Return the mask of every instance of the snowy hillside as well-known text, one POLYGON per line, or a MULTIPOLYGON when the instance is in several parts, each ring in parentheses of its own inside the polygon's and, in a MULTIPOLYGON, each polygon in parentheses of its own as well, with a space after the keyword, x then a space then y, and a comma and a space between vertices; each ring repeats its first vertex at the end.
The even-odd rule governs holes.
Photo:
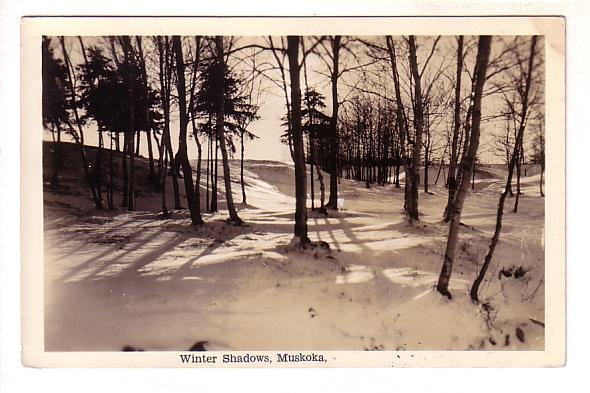
MULTIPOLYGON (((518 214, 507 211, 497 252, 480 295, 483 306, 474 305, 467 294, 485 255, 494 227, 497 202, 503 185, 502 170, 494 170, 495 175, 476 180, 477 188, 468 195, 464 210, 462 231, 450 288, 454 298, 449 301, 433 289, 441 267, 448 228, 441 220, 448 194, 442 185, 431 186, 432 195, 420 192, 421 223, 410 225, 403 220, 403 189, 392 185, 365 187, 364 183, 341 180, 340 187, 343 209, 326 215, 308 211, 309 238, 329 243, 331 253, 301 253, 288 247, 293 234, 294 190, 294 169, 287 164, 265 161, 247 161, 244 168, 248 206, 238 205, 244 227, 229 226, 223 202, 218 213, 203 212, 204 226, 191 228, 188 210, 177 210, 167 220, 160 216, 160 195, 145 184, 138 184, 137 211, 96 211, 73 158, 63 169, 60 189, 45 189, 45 346, 50 351, 118 351, 127 346, 149 350, 187 350, 198 341, 206 341, 205 349, 260 350, 393 350, 544 349, 544 200, 538 195, 538 174, 523 179, 523 189, 518 214)), ((236 202, 241 201, 238 161, 231 164, 236 202)), ((140 160, 136 176, 144 180, 147 162, 140 160)), ((219 197, 224 198, 221 169, 219 197)), ((204 175, 201 200, 204 207, 204 175)))

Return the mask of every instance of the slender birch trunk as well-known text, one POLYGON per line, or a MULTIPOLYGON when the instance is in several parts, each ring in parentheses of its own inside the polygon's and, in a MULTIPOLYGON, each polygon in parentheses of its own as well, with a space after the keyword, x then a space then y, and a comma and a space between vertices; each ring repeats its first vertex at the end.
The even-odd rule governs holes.
POLYGON ((455 90, 454 115, 453 126, 453 133, 451 147, 451 153, 448 171, 448 179, 447 183, 448 187, 448 199, 444 215, 445 222, 450 221, 452 207, 454 202, 457 185, 456 180, 456 168, 458 157, 458 141, 460 129, 461 89, 461 82, 463 59, 463 47, 464 37, 459 35, 457 43, 457 66, 455 90))
POLYGON ((243 220, 238 215, 234 205, 231 184, 231 178, 224 130, 225 126, 224 104, 225 92, 225 65, 223 44, 223 40, 221 36, 215 36, 215 44, 217 52, 217 72, 219 91, 216 98, 216 118, 217 134, 219 141, 222 157, 223 170, 225 190, 226 201, 229 214, 229 222, 234 225, 239 225, 243 224, 243 220))
POLYGON ((412 161, 410 168, 410 179, 405 179, 412 183, 410 198, 408 202, 408 215, 411 220, 419 220, 418 198, 419 176, 419 169, 421 160, 422 137, 424 125, 424 117, 423 102, 421 86, 421 77, 418 68, 417 61, 415 36, 409 36, 409 60, 412 77, 414 84, 414 127, 415 131, 412 161))
POLYGON ((442 269, 438 280, 437 289, 442 295, 446 296, 450 299, 452 297, 448 289, 449 283, 451 277, 459 231, 463 206, 467 193, 471 173, 479 144, 480 135, 481 105, 483 91, 486 78, 487 66, 491 45, 491 36, 480 36, 478 45, 478 49, 476 63, 476 73, 474 73, 476 80, 473 99, 473 103, 471 132, 468 150, 462 159, 461 166, 463 169, 463 174, 451 213, 448 238, 442 269))

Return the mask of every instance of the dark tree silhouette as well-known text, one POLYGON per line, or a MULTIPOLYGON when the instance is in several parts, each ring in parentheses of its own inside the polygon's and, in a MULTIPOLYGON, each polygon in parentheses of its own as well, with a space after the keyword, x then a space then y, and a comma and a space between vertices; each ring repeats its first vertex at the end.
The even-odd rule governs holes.
POLYGON ((203 223, 200 211, 200 203, 199 199, 195 193, 195 187, 193 181, 192 169, 189 160, 187 148, 187 131, 189 120, 189 109, 187 106, 186 95, 185 68, 181 36, 173 36, 173 49, 175 54, 176 64, 176 74, 179 110, 179 139, 178 150, 176 158, 182 168, 185 187, 185 191, 191 219, 192 225, 199 225, 203 223))
POLYGON ((289 64, 289 70, 291 94, 291 103, 290 120, 293 142, 293 158, 295 166, 295 186, 296 200, 295 223, 294 233, 297 241, 301 244, 311 243, 308 236, 307 219, 306 196, 306 172, 303 136, 301 122, 301 104, 300 71, 299 54, 300 36, 287 36, 287 52, 289 64))
POLYGON ((132 63, 120 63, 118 67, 109 59, 104 56, 101 49, 91 46, 87 51, 87 61, 80 66, 81 74, 81 93, 80 104, 85 110, 84 120, 91 119, 95 121, 100 133, 118 134, 128 132, 132 119, 134 129, 138 131, 144 131, 160 126, 159 120, 162 116, 160 111, 161 101, 155 91, 148 86, 146 87, 139 68, 132 63), (133 90, 133 106, 130 106, 129 95, 129 89, 133 90), (127 69, 132 66, 133 72, 127 69), (133 109, 133 115, 129 114, 133 109))
POLYGON ((443 295, 451 299, 451 295, 448 289, 449 282, 451 277, 460 225, 463 206, 466 197, 470 179, 471 171, 472 171, 479 144, 480 132, 481 110, 481 104, 487 69, 491 45, 491 36, 480 36, 479 40, 477 57, 474 71, 475 79, 475 84, 471 106, 472 110, 471 131, 468 151, 463 157, 461 163, 463 170, 463 176, 452 208, 446 249, 442 268, 437 285, 437 290, 443 295))
POLYGON ((66 66, 60 60, 55 57, 51 44, 51 39, 48 37, 43 37, 42 44, 42 114, 43 126, 51 131, 53 139, 53 169, 51 181, 52 186, 57 186, 59 182, 59 170, 61 166, 61 135, 62 127, 69 123, 69 117, 67 109, 66 95, 64 83, 67 76, 66 66))

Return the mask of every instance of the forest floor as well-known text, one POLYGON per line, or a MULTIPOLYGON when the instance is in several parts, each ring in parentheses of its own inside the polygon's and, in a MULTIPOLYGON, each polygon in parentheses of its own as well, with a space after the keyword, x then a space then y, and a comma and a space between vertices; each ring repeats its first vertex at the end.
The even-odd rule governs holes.
MULTIPOLYGON (((410 224, 403 220, 403 189, 390 185, 365 187, 364 183, 341 179, 339 189, 343 209, 327 216, 310 210, 308 220, 310 239, 327 241, 331 252, 300 252, 288 246, 292 238, 294 203, 294 171, 291 165, 266 161, 246 161, 245 177, 248 206, 237 204, 245 226, 237 227, 227 224, 220 167, 220 212, 203 214, 205 225, 193 228, 186 210, 175 210, 170 218, 161 218, 159 194, 147 183, 147 162, 137 159, 137 211, 128 212, 119 206, 121 194, 116 191, 117 210, 95 210, 72 146, 66 144, 59 188, 44 187, 45 275, 45 348, 49 351, 117 351, 126 346, 148 350, 188 350, 195 342, 206 341, 206 349, 259 350, 418 350, 519 349, 542 350, 544 346, 544 199, 538 195, 539 175, 525 177, 518 213, 512 213, 513 198, 508 199, 500 241, 480 295, 483 305, 474 305, 467 294, 485 255, 495 224, 496 208, 504 180, 501 168, 483 172, 476 179, 476 187, 467 197, 451 286, 452 301, 433 290, 442 264, 448 226, 440 220, 448 196, 443 186, 431 186, 432 194, 420 193, 421 222, 410 224)), ((241 202, 238 161, 231 163, 235 199, 241 202)), ((51 176, 51 154, 49 145, 44 146, 45 179, 51 176)), ((168 183, 168 204, 172 205, 172 186, 168 183)), ((316 206, 320 203, 316 185, 316 206)))

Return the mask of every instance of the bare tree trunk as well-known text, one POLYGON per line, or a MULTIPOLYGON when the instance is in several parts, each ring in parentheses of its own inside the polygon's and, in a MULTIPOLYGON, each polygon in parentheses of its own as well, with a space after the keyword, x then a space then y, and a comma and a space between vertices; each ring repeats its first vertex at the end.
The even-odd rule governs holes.
POLYGON ((128 207, 128 179, 129 181, 128 172, 127 158, 128 148, 127 150, 128 143, 127 138, 128 140, 128 133, 124 131, 123 136, 123 146, 121 158, 121 162, 123 182, 122 198, 121 207, 128 207))
POLYGON ((141 133, 139 129, 136 133, 136 137, 137 139, 135 145, 135 154, 133 154, 137 157, 139 157, 140 144, 141 138, 141 133))
MULTIPOLYGON (((103 154, 104 146, 103 137, 103 133, 99 128, 97 131, 99 144, 95 159, 96 183, 96 191, 98 199, 102 202, 102 182, 103 160, 103 154)), ((88 60, 86 54, 85 47, 81 36, 77 36, 84 61, 84 65, 88 66, 88 60)))
MULTIPOLYGON (((116 143, 117 151, 122 153, 121 156, 121 163, 123 182, 121 207, 128 207, 128 182, 129 178, 128 175, 127 152, 128 142, 127 140, 128 136, 127 131, 123 131, 123 142, 121 146, 120 139, 120 132, 116 132, 116 143)), ((115 37, 111 35, 110 39, 111 49, 111 53, 116 65, 120 70, 121 64, 116 52, 115 43, 115 37)))
POLYGON ((338 206, 337 202, 338 196, 338 159, 339 155, 338 142, 338 113, 339 109, 338 94, 339 62, 339 54, 341 46, 341 36, 337 35, 332 38, 332 47, 333 63, 331 79, 332 97, 332 115, 330 125, 331 134, 330 139, 330 155, 331 159, 330 186, 330 195, 326 207, 334 210, 338 210, 338 206))
POLYGON ((543 184, 543 179, 545 168, 545 166, 543 162, 541 165, 540 181, 539 184, 540 196, 543 197, 544 197, 543 184))
POLYGON ((196 116, 195 103, 197 80, 197 72, 199 68, 201 49, 201 36, 194 36, 195 44, 195 52, 193 58, 189 96, 190 97, 187 109, 187 117, 190 115, 193 137, 195 141, 197 149, 196 179, 194 187, 194 208, 197 212, 200 219, 203 223, 201 216, 201 192, 200 188, 201 182, 202 158, 202 148, 198 133, 198 128, 196 124, 196 116))
POLYGON ((391 36, 387 36, 386 39, 392 70, 392 74, 394 82, 394 87, 396 98, 396 129, 400 136, 400 156, 404 169, 405 177, 404 181, 405 185, 404 196, 404 209, 407 214, 409 207, 408 202, 413 191, 412 190, 413 182, 411 181, 410 164, 410 160, 407 153, 406 144, 406 137, 408 129, 403 103, 401 97, 401 90, 399 78, 394 41, 391 36))
POLYGON ((410 168, 410 179, 408 179, 412 184, 408 202, 408 213, 410 220, 419 220, 418 201, 419 173, 419 169, 421 161, 421 154, 424 116, 423 109, 423 103, 421 87, 421 77, 418 68, 417 61, 415 36, 409 36, 409 59, 410 67, 414 83, 414 124, 415 132, 412 161, 410 168))
MULTIPOLYGON (((520 155, 519 153, 521 172, 522 170, 523 166, 524 168, 524 174, 525 178, 527 176, 527 172, 525 160, 524 151, 524 134, 523 136, 523 140, 521 140, 520 147, 520 155)), ((523 194, 522 191, 521 194, 523 194)), ((520 179, 519 182, 520 184, 520 179)))
POLYGON ((96 154, 95 160, 96 180, 96 188, 97 198, 102 202, 102 187, 103 165, 103 153, 104 147, 103 134, 101 130, 98 133, 98 148, 96 154))
MULTIPOLYGON (((172 74, 172 66, 173 54, 170 48, 169 37, 165 37, 157 36, 156 41, 159 51, 159 69, 160 86, 162 98, 162 104, 164 115, 164 123, 161 146, 162 149, 169 159, 174 196, 174 203, 175 209, 182 209, 181 201, 178 182, 177 169, 172 149, 170 131, 170 101, 172 74)), ((167 165, 164 165, 163 170, 165 171, 169 170, 167 165)))
POLYGON ((225 66, 223 40, 221 36, 216 36, 215 41, 217 52, 217 64, 218 69, 217 76, 219 80, 218 84, 220 89, 217 96, 216 109, 216 119, 217 133, 220 145, 222 157, 225 191, 226 201, 229 214, 229 220, 232 225, 239 225, 243 224, 243 220, 238 215, 234 205, 231 184, 231 180, 227 149, 226 144, 224 127, 225 127, 224 107, 225 87, 225 66))
MULTIPOLYGON (((169 138, 169 134, 168 136, 165 129, 163 132, 161 144, 160 149, 161 171, 159 172, 159 176, 161 188, 162 208, 162 212, 164 216, 168 216, 169 214, 167 207, 166 196, 166 180, 168 168, 168 150, 166 147, 166 138, 169 138)), ((163 127, 166 129, 166 125, 163 127)))
POLYGON ((167 131, 168 135, 166 148, 168 149, 169 163, 171 174, 173 189, 175 205, 175 209, 183 209, 181 201, 180 193, 180 189, 178 181, 178 164, 176 159, 174 156, 172 148, 169 123, 168 122, 167 131))
POLYGON ((475 188, 475 178, 476 164, 474 159, 473 166, 471 173, 471 189, 474 190, 475 188))
MULTIPOLYGON (((160 147, 160 156, 167 155, 172 176, 172 188, 174 192, 174 209, 182 209, 182 205, 180 201, 180 191, 178 185, 178 174, 176 170, 178 167, 174 161, 174 155, 172 151, 172 142, 170 136, 170 92, 172 88, 172 73, 173 53, 170 49, 170 37, 157 36, 155 39, 158 49, 159 65, 160 93, 162 97, 162 108, 164 112, 164 128, 162 132, 162 141, 160 147)), ((168 165, 163 165, 162 171, 168 171, 168 165)), ((165 194, 161 196, 165 199, 165 194)))
POLYGON ((158 153, 158 157, 157 166, 158 166, 156 175, 155 179, 156 183, 156 187, 160 185, 159 182, 161 178, 161 171, 162 173, 164 167, 163 162, 163 155, 164 147, 163 134, 160 140, 158 138, 156 133, 154 129, 154 132, 153 137, 156 143, 156 149, 158 153))
POLYGON ((59 184, 59 172, 61 165, 61 130, 59 125, 57 122, 53 124, 57 131, 51 133, 54 139, 53 144, 54 148, 53 157, 53 170, 51 183, 52 187, 57 187, 59 184), (57 141, 55 138, 55 134, 57 134, 57 141))
MULTIPOLYGON (((215 139, 215 143, 214 147, 215 151, 213 162, 213 166, 211 170, 211 203, 210 212, 218 212, 217 197, 217 191, 218 169, 218 137, 216 134, 215 139)), ((213 149, 213 143, 212 146, 213 149)), ((212 156, 213 159, 213 153, 212 156)))
MULTIPOLYGON (((74 81, 74 76, 73 67, 66 49, 64 36, 60 36, 59 39, 61 46, 68 77, 67 79, 71 96, 71 106, 74 114, 78 132, 77 143, 79 144, 83 168, 86 179, 92 194, 93 200, 97 209, 103 210, 102 201, 98 196, 90 173, 85 151, 84 140, 84 132, 82 128, 82 124, 77 109, 77 102, 74 81)), ((73 128, 70 123, 69 125, 74 132, 73 128)))
POLYGON ((521 193, 522 195, 521 188, 521 173, 522 165, 524 160, 523 141, 522 139, 520 142, 519 150, 516 167, 517 171, 517 189, 515 201, 513 209, 513 213, 517 213, 518 209, 519 201, 521 193))
MULTIPOLYGON (((446 145, 442 155, 437 174, 434 184, 437 185, 440 175, 444 166, 444 161, 445 159, 448 146, 449 145, 446 145)), ((443 178, 445 177, 443 173, 443 178)), ((446 185, 446 182, 445 183, 446 185)))
POLYGON ((155 181, 156 176, 153 151, 152 136, 151 131, 149 128, 147 131, 146 129, 146 134, 148 149, 148 153, 149 175, 150 179, 155 186, 155 181))
POLYGON ((128 114, 129 118, 126 133, 127 144, 126 149, 129 156, 129 168, 127 169, 128 179, 127 202, 128 211, 135 211, 135 202, 134 155, 135 123, 135 94, 133 84, 134 76, 132 72, 133 55, 129 36, 123 36, 120 38, 125 58, 125 62, 128 66, 127 74, 125 76, 128 95, 128 114))
POLYGON ((277 53, 278 52, 274 45, 273 37, 269 35, 268 39, 272 52, 274 58, 278 66, 281 75, 282 89, 284 96, 286 104, 288 125, 287 136, 289 149, 291 158, 294 159, 294 151, 292 137, 292 131, 290 128, 291 110, 291 106, 289 101, 289 97, 287 85, 284 65, 277 53))
MULTIPOLYGON (((161 190, 161 199, 162 215, 167 218, 170 214, 167 207, 166 192, 166 180, 167 170, 166 170, 168 163, 167 156, 168 158, 167 150, 162 148, 163 155, 162 160, 163 158, 163 166, 164 170, 162 170, 160 174, 161 190)), ((164 144, 162 141, 162 147, 164 144)))
MULTIPOLYGON (((128 139, 129 143, 128 151, 129 153, 129 168, 128 172, 129 176, 129 190, 127 193, 127 210, 131 211, 135 211, 135 158, 133 154, 133 133, 135 132, 134 123, 135 125, 135 120, 133 115, 134 109, 132 109, 129 114, 131 125, 130 130, 131 134, 128 139)), ((133 96, 130 97, 133 99, 133 96)))
MULTIPOLYGON (((318 165, 316 160, 316 162, 315 166, 316 172, 320 186, 320 206, 319 211, 324 213, 326 212, 325 203, 325 185, 323 177, 320 166, 318 165)), ((314 148, 314 156, 317 156, 317 154, 314 148)), ((316 159, 315 157, 312 159, 317 160, 316 159)))
POLYGON ((107 201, 109 210, 114 210, 114 198, 113 193, 114 185, 113 180, 114 170, 113 147, 113 135, 111 131, 110 139, 109 160, 109 178, 107 188, 107 201))
POLYGON ((464 39, 463 35, 458 37, 457 56, 457 66, 455 90, 455 95, 453 129, 453 133, 451 147, 451 153, 448 172, 448 199, 444 214, 445 222, 450 221, 452 206, 454 202, 457 185, 456 180, 456 166, 458 158, 458 141, 460 129, 461 90, 461 82, 463 58, 463 43, 464 39))
POLYGON ((129 97, 130 105, 131 106, 129 116, 130 120, 130 125, 128 141, 129 145, 128 146, 129 161, 128 176, 128 205, 128 211, 135 211, 135 182, 134 171, 135 167, 134 162, 134 135, 135 131, 134 126, 134 104, 133 106, 134 98, 133 93, 131 93, 129 97))
MULTIPOLYGON (((315 209, 314 176, 313 173, 314 169, 315 151, 315 144, 313 130, 313 117, 312 110, 309 98, 309 88, 307 74, 307 69, 306 60, 304 57, 303 61, 304 77, 306 93, 306 103, 308 114, 309 127, 308 134, 308 148, 309 154, 308 158, 310 166, 310 188, 311 208, 313 212, 315 209)), ((305 52, 305 47, 302 41, 302 48, 305 52)), ((323 201, 322 203, 322 209, 323 207, 323 201)))
MULTIPOLYGON (((147 140, 148 150, 149 176, 150 179, 155 186, 156 183, 153 153, 153 149, 151 135, 151 121, 149 109, 149 88, 145 60, 143 51, 142 40, 141 36, 136 36, 136 40, 138 49, 138 58, 140 62, 141 69, 141 73, 146 101, 146 107, 145 105, 146 113, 147 127, 145 131, 147 140)), ((139 154, 139 137, 138 139, 137 151, 139 154)))
POLYGON ((294 234, 296 239, 302 244, 309 243, 307 223, 306 194, 306 171, 303 140, 301 125, 301 101, 300 78, 299 51, 300 36, 288 36, 288 46, 287 50, 288 54, 291 94, 291 111, 290 122, 293 139, 295 174, 296 201, 295 220, 294 234))
POLYGON ((207 157, 206 178, 206 207, 207 211, 211 211, 209 193, 209 188, 210 180, 211 176, 210 175, 211 147, 211 135, 210 128, 211 122, 209 122, 209 134, 207 137, 207 157))
POLYGON ((491 42, 491 36, 480 36, 478 46, 475 75, 476 79, 473 102, 473 111, 470 140, 468 151, 464 155, 461 164, 463 168, 463 174, 455 200, 451 214, 447 244, 442 268, 437 285, 437 289, 442 295, 446 296, 450 299, 452 297, 448 289, 449 282, 451 277, 460 226, 462 210, 467 193, 471 173, 479 144, 480 132, 481 110, 481 103, 483 90, 486 78, 487 66, 490 52, 491 42))
POLYGON ((424 191, 427 195, 429 192, 429 187, 428 189, 429 183, 429 167, 430 153, 429 155, 430 147, 430 131, 429 129, 426 133, 426 137, 427 141, 424 154, 424 191))
POLYGON ((245 190, 244 175, 244 132, 242 129, 240 136, 241 149, 240 166, 240 179, 242 195, 242 203, 245 207, 247 204, 247 199, 245 190))
MULTIPOLYGON (((517 201, 519 196, 521 193, 520 181, 521 175, 521 161, 522 163, 521 156, 521 147, 519 147, 519 151, 517 156, 516 169, 516 198, 515 202, 517 201)), ((515 206, 517 206, 517 203, 515 203, 515 206)))
POLYGON ((531 40, 531 46, 528 67, 528 72, 526 76, 526 80, 523 98, 523 103, 520 115, 520 123, 513 153, 508 170, 508 176, 505 187, 500 197, 498 206, 495 231, 487 254, 478 276, 474 282, 471 289, 470 294, 473 301, 478 302, 478 296, 479 288, 484 278, 493 256, 501 231, 504 205, 512 179, 514 168, 518 159, 518 150, 523 137, 528 108, 528 99, 531 83, 532 72, 537 36, 533 36, 531 40))
MULTIPOLYGON (((463 135, 463 145, 461 153, 461 161, 466 153, 467 155, 470 140, 471 126, 472 122, 473 108, 473 98, 471 98, 469 107, 467 111, 463 135)), ((457 169, 456 179, 456 183, 460 185, 463 175, 463 167, 459 166, 457 169)), ((472 81, 471 91, 472 95, 475 89, 476 78, 474 77, 472 81)))
POLYGON ((203 223, 200 212, 200 205, 199 201, 196 197, 191 168, 187 150, 187 130, 189 119, 186 100, 185 68, 183 55, 182 44, 180 36, 173 36, 173 49, 175 54, 176 62, 177 85, 179 112, 179 142, 177 158, 182 168, 185 187, 185 191, 191 219, 192 225, 199 225, 203 223))
POLYGON ((308 160, 309 158, 310 166, 310 187, 311 207, 312 211, 315 210, 315 202, 314 181, 314 177, 313 173, 314 169, 314 143, 310 135, 309 137, 309 151, 310 149, 308 160))
POLYGON ((199 214, 200 215, 201 208, 200 201, 200 184, 201 178, 202 156, 202 148, 201 143, 198 137, 197 130, 197 125, 196 127, 194 112, 192 118, 191 116, 193 131, 193 135, 197 148, 197 155, 198 153, 197 162, 196 173, 195 192, 194 190, 196 202, 198 204, 199 214))
POLYGON ((309 140, 309 181, 311 201, 311 210, 315 210, 315 186, 313 178, 313 170, 314 164, 313 166, 315 154, 314 150, 315 150, 314 146, 314 142, 310 135, 309 140))

